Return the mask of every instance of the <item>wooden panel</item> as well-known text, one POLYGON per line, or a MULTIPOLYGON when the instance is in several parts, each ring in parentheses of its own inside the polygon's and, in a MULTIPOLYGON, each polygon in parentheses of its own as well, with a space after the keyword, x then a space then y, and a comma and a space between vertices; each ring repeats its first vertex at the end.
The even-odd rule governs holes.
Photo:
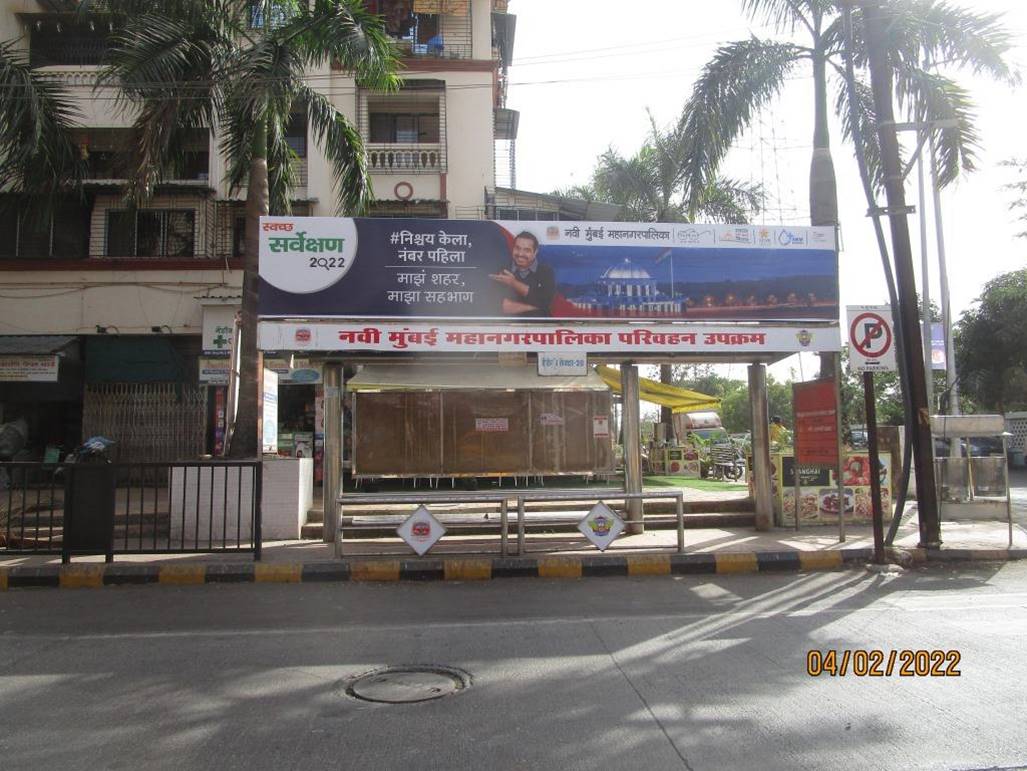
POLYGON ((610 397, 608 392, 562 391, 533 391, 532 396, 532 442, 533 474, 582 473, 608 470, 613 460, 611 437, 594 437, 593 416, 609 416, 610 397))
POLYGON ((444 469, 451 474, 494 473, 511 474, 526 474, 530 471, 529 410, 529 392, 482 391, 474 392, 449 391, 444 393, 444 469))
POLYGON ((416 392, 355 393, 354 447, 353 474, 393 476, 427 476, 440 474, 442 453, 441 418, 442 393, 416 392))

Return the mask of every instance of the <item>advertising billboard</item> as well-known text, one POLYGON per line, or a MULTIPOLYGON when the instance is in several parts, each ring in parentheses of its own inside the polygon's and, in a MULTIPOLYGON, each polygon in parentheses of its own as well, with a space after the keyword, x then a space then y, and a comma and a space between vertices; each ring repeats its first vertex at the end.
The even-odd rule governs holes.
POLYGON ((734 321, 835 322, 839 319, 838 262, 833 228, 680 224, 301 217, 263 217, 260 228, 260 316, 266 318, 535 321, 734 321))

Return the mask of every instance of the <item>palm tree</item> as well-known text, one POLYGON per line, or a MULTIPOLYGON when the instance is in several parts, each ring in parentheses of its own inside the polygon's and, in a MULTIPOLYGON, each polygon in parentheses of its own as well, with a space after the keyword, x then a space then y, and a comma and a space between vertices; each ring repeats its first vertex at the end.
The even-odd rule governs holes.
MULTIPOLYGON (((789 74, 807 63, 813 78, 814 114, 813 149, 810 177, 810 213, 812 225, 838 224, 836 184, 830 149, 828 101, 829 74, 835 75, 835 109, 841 118, 844 137, 851 138, 850 102, 844 83, 842 18, 834 0, 742 0, 743 7, 752 17, 764 17, 782 31, 805 33, 808 45, 751 38, 721 45, 703 70, 681 115, 679 133, 687 144, 686 180, 693 197, 710 181, 732 145, 749 126, 755 114, 780 92, 789 74)), ((973 13, 940 0, 897 0, 886 5, 896 89, 900 104, 916 122, 956 119, 956 126, 942 130, 939 137, 939 182, 947 185, 974 166, 977 137, 973 123, 973 104, 967 91, 950 78, 932 71, 931 63, 943 63, 1013 83, 1019 80, 1004 58, 1011 45, 1011 36, 1000 24, 998 15, 973 13)), ((873 180, 882 182, 873 121, 873 102, 868 81, 857 82, 857 101, 851 107, 862 127, 873 180)), ((853 12, 855 42, 854 61, 858 68, 865 69, 866 51, 862 13, 858 7, 853 12)))
POLYGON ((721 177, 704 180, 702 189, 693 194, 686 176, 686 144, 680 136, 680 127, 671 131, 661 131, 650 114, 650 133, 643 145, 633 156, 626 158, 612 148, 600 155, 589 183, 566 190, 566 194, 622 205, 624 220, 639 222, 692 222, 699 218, 723 222, 744 223, 761 208, 762 190, 757 186, 721 177))
MULTIPOLYGON (((599 157, 589 184, 569 189, 566 193, 587 199, 619 204, 623 207, 623 220, 642 222, 693 222, 698 218, 731 223, 744 223, 761 208, 762 190, 759 186, 721 177, 703 180, 701 189, 693 192, 686 174, 688 145, 681 136, 681 125, 671 131, 661 131, 650 113, 650 134, 643 146, 629 159, 610 148, 599 157)), ((659 382, 666 384, 674 383, 672 364, 661 364, 659 372, 659 382)), ((666 424, 672 422, 672 410, 661 406, 661 422, 666 424)))
POLYGON ((134 175, 129 193, 142 200, 181 162, 189 129, 212 128, 228 163, 228 178, 233 192, 246 188, 246 224, 241 331, 242 339, 239 401, 230 455, 237 457, 257 456, 257 360, 258 227, 260 215, 290 213, 290 191, 296 183, 296 156, 286 141, 286 127, 293 112, 305 111, 311 132, 332 165, 339 212, 348 214, 359 213, 371 199, 371 184, 359 132, 325 95, 311 87, 304 76, 311 69, 330 64, 352 72, 362 87, 393 91, 398 85, 394 48, 378 17, 367 12, 361 0, 160 0, 109 0, 104 4, 125 20, 113 40, 101 83, 117 87, 134 118, 134 175))
MULTIPOLYGON (((687 188, 694 195, 710 181, 732 145, 749 126, 755 114, 780 92, 788 76, 802 65, 808 66, 813 78, 814 125, 809 195, 811 225, 837 225, 839 220, 835 172, 830 150, 828 86, 833 73, 836 90, 834 109, 841 118, 843 136, 852 139, 854 114, 864 142, 867 163, 872 181, 881 188, 883 181, 876 135, 872 92, 865 78, 854 84, 855 102, 850 102, 844 79, 845 36, 839 4, 831 0, 741 0, 745 12, 774 24, 778 32, 803 33, 804 44, 751 38, 721 45, 698 79, 680 118, 679 131, 685 142, 687 188)), ((1013 83, 1019 80, 1004 58, 1011 45, 1011 36, 1000 24, 998 15, 973 13, 940 0, 896 0, 885 4, 896 93, 901 107, 915 123, 954 119, 955 125, 938 132, 939 183, 946 185, 974 167, 977 142, 970 94, 953 79, 933 71, 931 64, 943 64, 1013 83)), ((854 66, 865 71, 867 59, 862 9, 853 9, 854 47, 854 66)), ((833 362, 822 356, 822 370, 833 370, 833 362)))
MULTIPOLYGON (((84 165, 71 132, 80 116, 69 96, 55 79, 30 68, 27 57, 16 46, 16 41, 0 42, 0 177, 3 193, 18 193, 20 198, 50 199, 76 189, 83 176, 84 165)), ((43 213, 49 212, 52 201, 44 201, 42 205, 21 207, 27 211, 43 213)))

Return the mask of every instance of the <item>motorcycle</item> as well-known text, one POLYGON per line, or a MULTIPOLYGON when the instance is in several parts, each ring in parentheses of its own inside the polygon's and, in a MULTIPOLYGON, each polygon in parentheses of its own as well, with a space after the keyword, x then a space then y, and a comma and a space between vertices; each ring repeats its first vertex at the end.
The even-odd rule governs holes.
POLYGON ((745 459, 741 448, 730 442, 719 442, 712 445, 709 452, 710 476, 718 480, 735 482, 741 479, 745 472, 745 459))

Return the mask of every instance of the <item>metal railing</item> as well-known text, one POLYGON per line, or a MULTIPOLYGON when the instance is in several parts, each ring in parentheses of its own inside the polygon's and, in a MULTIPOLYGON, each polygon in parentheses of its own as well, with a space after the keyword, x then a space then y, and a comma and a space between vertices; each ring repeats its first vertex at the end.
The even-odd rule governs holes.
POLYGON ((105 554, 110 561, 114 554, 141 554, 251 552, 258 561, 261 554, 261 517, 262 469, 260 461, 179 461, 160 463, 78 463, 0 462, 0 554, 61 554, 66 562, 73 554, 105 554))
POLYGON ((442 145, 438 143, 419 143, 409 144, 387 143, 366 143, 368 167, 372 172, 389 173, 394 172, 431 173, 445 170, 445 156, 442 145))
MULTIPOLYGON (((514 542, 513 553, 519 556, 527 553, 527 531, 529 524, 526 509, 526 503, 560 502, 593 504, 609 501, 617 501, 673 499, 675 503, 676 551, 681 554, 685 551, 683 493, 679 491, 663 491, 636 493, 627 493, 615 491, 572 491, 528 491, 506 494, 499 493, 417 494, 347 494, 338 496, 339 517, 334 539, 336 557, 344 557, 344 531, 381 531, 383 527, 401 524, 413 511, 368 515, 359 519, 345 516, 345 507, 359 507, 371 505, 407 505, 414 507, 441 504, 493 504, 500 517, 494 523, 487 521, 465 521, 433 511, 446 530, 497 530, 500 555, 510 555, 511 536, 514 542), (513 521, 514 529, 512 533, 509 514, 511 501, 516 515, 513 521)), ((540 521, 539 526, 547 527, 576 524, 581 520, 581 516, 564 516, 540 521)), ((378 550, 375 555, 408 554, 410 549, 401 552, 378 550)), ((582 548, 589 548, 592 544, 582 536, 582 548)), ((467 553, 480 553, 483 549, 475 548, 467 553)), ((629 527, 634 523, 624 520, 629 527)))

